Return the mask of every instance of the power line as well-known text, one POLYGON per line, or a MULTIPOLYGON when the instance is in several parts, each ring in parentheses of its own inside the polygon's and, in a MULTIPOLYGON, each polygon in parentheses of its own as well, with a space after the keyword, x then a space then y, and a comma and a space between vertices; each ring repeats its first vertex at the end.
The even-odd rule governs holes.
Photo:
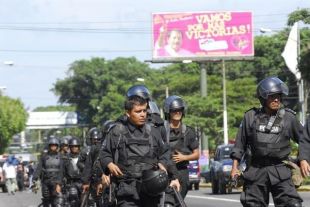
POLYGON ((146 50, 148 49, 142 50, 111 50, 107 49, 103 50, 22 50, 24 49, 19 50, 15 49, 17 50, 9 49, 11 50, 4 49, 0 49, 0 51, 6 52, 19 53, 112 53, 121 53, 138 52, 151 52, 151 50, 146 50))
MULTIPOLYGON (((76 25, 77 24, 105 24, 128 23, 149 23, 149 21, 147 20, 142 20, 136 19, 138 20, 127 20, 117 21, 113 20, 107 21, 84 21, 66 22, 1 22, 0 20, 0 24, 5 24, 9 25, 16 24, 29 24, 46 25, 51 25, 56 24, 61 25, 72 24, 76 25)), ((286 16, 289 14, 285 13, 275 13, 273 14, 261 14, 253 15, 253 17, 262 17, 279 16, 286 16)))

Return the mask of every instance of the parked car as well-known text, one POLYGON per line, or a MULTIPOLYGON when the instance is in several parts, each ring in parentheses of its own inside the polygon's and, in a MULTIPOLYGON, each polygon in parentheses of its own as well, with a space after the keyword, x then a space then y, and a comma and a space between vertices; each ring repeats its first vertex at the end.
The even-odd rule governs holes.
MULTIPOLYGON (((232 167, 233 160, 230 158, 230 154, 234 145, 233 144, 229 144, 227 145, 219 145, 216 150, 214 158, 210 165, 210 177, 212 185, 212 193, 215 194, 221 193, 219 194, 231 193, 232 191, 232 185, 228 185, 231 180, 230 178, 230 174, 232 167)), ((239 167, 239 171, 245 169, 245 164, 246 163, 242 162, 239 167)), ((238 182, 242 182, 242 180, 238 179, 238 182)))
POLYGON ((188 166, 189 172, 189 190, 192 190, 194 185, 194 187, 195 190, 199 190, 200 176, 200 171, 199 164, 198 160, 193 160, 195 161, 190 161, 188 166))

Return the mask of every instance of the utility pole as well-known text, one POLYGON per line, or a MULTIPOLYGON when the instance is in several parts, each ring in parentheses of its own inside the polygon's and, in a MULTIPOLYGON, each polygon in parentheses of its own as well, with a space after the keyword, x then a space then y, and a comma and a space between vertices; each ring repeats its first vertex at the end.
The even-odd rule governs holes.
POLYGON ((224 140, 224 144, 228 144, 228 130, 227 117, 227 113, 226 96, 226 75, 225 60, 222 60, 223 82, 223 124, 224 140))
MULTIPOLYGON (((201 63, 200 65, 201 69, 200 78, 200 87, 201 97, 203 98, 207 97, 207 81, 206 68, 204 63, 201 63)), ((203 128, 201 128, 201 138, 202 150, 204 151, 209 149, 208 144, 208 138, 204 133, 203 128)))
POLYGON ((199 66, 201 66, 200 84, 201 97, 207 97, 207 84, 206 71, 205 64, 203 63, 199 66))

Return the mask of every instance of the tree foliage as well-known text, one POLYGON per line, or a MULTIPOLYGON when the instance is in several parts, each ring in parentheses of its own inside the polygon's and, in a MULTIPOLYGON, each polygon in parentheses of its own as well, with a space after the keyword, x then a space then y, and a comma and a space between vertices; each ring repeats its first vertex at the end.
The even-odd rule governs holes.
POLYGON ((295 22, 302 21, 306 24, 310 24, 310 10, 309 8, 305 8, 303 9, 297 10, 289 14, 288 21, 287 20, 287 25, 292 26, 295 22))
POLYGON ((22 131, 23 131, 26 125, 27 117, 27 112, 26 112, 22 103, 19 99, 12 99, 6 96, 0 96, 0 154, 4 152, 5 149, 9 144, 11 140, 13 135, 22 131))

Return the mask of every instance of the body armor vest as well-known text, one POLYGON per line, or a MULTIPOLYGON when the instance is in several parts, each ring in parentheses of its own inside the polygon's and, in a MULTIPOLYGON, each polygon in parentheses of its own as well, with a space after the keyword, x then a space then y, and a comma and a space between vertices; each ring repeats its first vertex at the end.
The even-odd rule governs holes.
POLYGON ((157 157, 154 152, 154 147, 153 138, 151 134, 151 125, 147 123, 145 127, 144 133, 139 137, 137 137, 131 134, 128 128, 125 127, 121 124, 117 125, 118 127, 118 133, 120 133, 120 139, 117 148, 120 150, 119 155, 119 160, 115 162, 131 176, 136 177, 142 177, 142 171, 150 169, 158 162, 157 157))
POLYGON ((176 150, 183 153, 187 155, 192 153, 190 149, 188 148, 187 143, 188 145, 186 137, 187 133, 186 129, 187 129, 185 124, 182 123, 182 125, 181 134, 176 136, 171 136, 170 129, 170 124, 167 122, 165 122, 165 126, 167 131, 167 140, 169 144, 172 153, 173 152, 176 150))
MULTIPOLYGON (((187 145, 188 143, 186 137, 187 134, 186 125, 182 123, 182 125, 181 134, 180 134, 176 136, 171 136, 170 130, 170 126, 169 122, 165 121, 165 125, 167 132, 167 140, 169 144, 171 152, 175 154, 177 150, 183 154, 188 155, 192 153, 191 149, 189 149, 187 145)), ((187 166, 189 163, 189 161, 184 161, 182 162, 176 164, 176 165, 179 169, 182 168, 187 168, 187 166)))
POLYGON ((60 171, 61 166, 62 162, 61 164, 60 154, 47 154, 45 158, 45 162, 43 163, 43 167, 44 177, 47 178, 51 178, 60 171))
POLYGON ((274 158, 278 160, 286 159, 289 154, 291 150, 290 145, 290 140, 288 136, 286 136, 284 126, 284 122, 283 118, 285 113, 285 109, 280 109, 279 114, 275 117, 269 117, 263 113, 259 113, 255 115, 254 122, 252 128, 254 131, 252 139, 253 141, 251 145, 253 158, 256 159, 260 157, 265 157, 274 158), (269 123, 271 119, 273 123, 269 123))
POLYGON ((68 172, 67 173, 69 177, 69 179, 76 179, 80 178, 81 174, 81 172, 77 165, 79 157, 71 154, 70 153, 68 157, 69 161, 68 164, 69 164, 68 168, 68 172))

